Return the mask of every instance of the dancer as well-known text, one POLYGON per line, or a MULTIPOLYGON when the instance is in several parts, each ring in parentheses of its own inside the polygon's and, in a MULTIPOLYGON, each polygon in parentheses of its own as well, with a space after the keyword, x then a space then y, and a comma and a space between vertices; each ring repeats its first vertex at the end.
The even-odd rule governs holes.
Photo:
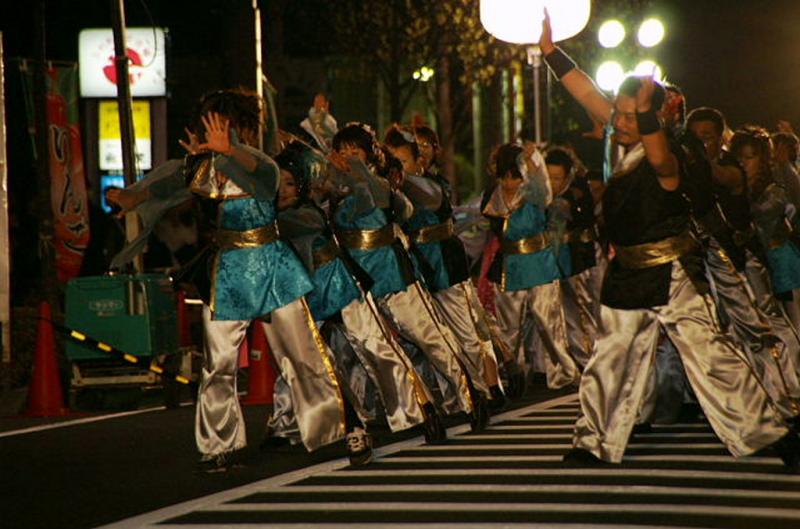
POLYGON ((575 426, 574 447, 563 459, 571 463, 621 462, 644 392, 658 343, 659 327, 663 327, 681 356, 690 383, 714 431, 734 456, 743 456, 773 445, 787 466, 796 472, 800 467, 800 439, 788 429, 742 356, 716 325, 714 306, 702 274, 702 258, 689 231, 689 205, 680 193, 681 169, 656 115, 664 99, 663 89, 649 77, 629 77, 623 82, 614 101, 609 101, 584 72, 560 49, 553 44, 549 16, 545 13, 540 46, 548 65, 567 90, 590 113, 604 123, 612 122, 618 143, 626 148, 625 156, 619 161, 603 197, 603 211, 609 240, 615 253, 602 289, 601 329, 595 352, 584 371, 580 386, 581 412, 575 426))
MULTIPOLYGON (((332 205, 331 210, 335 235, 341 246, 369 276, 373 283, 369 291, 391 323, 396 327, 400 335, 420 349, 436 372, 436 378, 442 397, 439 403, 445 414, 464 412, 472 415, 473 407, 466 378, 450 345, 454 341, 445 323, 433 308, 433 300, 418 278, 415 267, 398 235, 400 229, 394 224, 403 222, 411 216, 413 208, 407 198, 391 188, 390 181, 375 174, 376 171, 391 167, 380 148, 371 129, 362 124, 349 124, 337 133, 333 141, 333 149, 341 155, 360 162, 352 165, 361 169, 350 173, 344 167, 342 173, 350 178, 348 185, 350 192, 332 205)), ((402 179, 402 167, 395 158, 396 168, 385 175, 394 181, 402 179)), ((473 415, 473 425, 479 426, 481 421, 473 415)))
MULTIPOLYGON (((281 193, 279 197, 279 224, 282 235, 289 240, 312 274, 314 289, 308 296, 309 305, 316 321, 322 322, 323 336, 331 337, 334 331, 344 336, 348 347, 337 348, 328 340, 341 367, 345 364, 343 357, 352 350, 368 377, 378 390, 378 395, 386 413, 387 421, 392 431, 400 431, 425 423, 425 434, 429 443, 441 442, 446 435, 433 405, 430 391, 422 382, 378 310, 371 296, 356 279, 365 275, 341 250, 326 219, 326 213, 310 199, 311 186, 322 187, 326 184, 323 173, 327 165, 326 161, 308 145, 296 141, 289 144, 276 158, 281 170, 281 193)), ((360 388, 350 387, 350 393, 362 408, 365 396, 360 388)), ((337 159, 338 165, 352 172, 346 160, 337 159)), ((353 380, 344 369, 340 379, 353 380)), ((347 178, 339 176, 336 180, 343 182, 347 178)))
POLYGON ((559 279, 563 276, 551 244, 551 237, 547 231, 546 209, 552 199, 544 158, 537 150, 526 151, 517 144, 506 144, 497 148, 492 156, 491 168, 496 178, 496 183, 483 194, 482 211, 501 243, 487 276, 499 287, 495 300, 497 317, 503 339, 517 353, 518 365, 531 369, 524 343, 524 330, 529 320, 533 325, 543 349, 548 387, 555 389, 577 383, 580 376, 580 369, 568 349, 565 318, 561 302, 559 279))
POLYGON ((109 198, 128 210, 147 200, 166 201, 182 186, 189 189, 203 212, 204 249, 195 259, 199 273, 194 279, 203 299, 204 359, 196 413, 195 435, 200 457, 197 469, 207 472, 221 471, 238 462, 247 439, 237 391, 238 350, 251 321, 261 321, 275 360, 290 388, 303 443, 309 451, 342 439, 348 430, 353 434, 356 424, 345 425, 345 410, 330 351, 323 343, 304 297, 312 288, 311 280, 292 250, 277 237, 275 202, 279 181, 279 169, 272 159, 254 148, 261 119, 258 96, 237 89, 213 92, 202 98, 199 105, 197 131, 203 130, 205 142, 201 143, 193 133, 185 144, 192 154, 186 164, 170 163, 152 185, 141 190, 120 192, 109 198))

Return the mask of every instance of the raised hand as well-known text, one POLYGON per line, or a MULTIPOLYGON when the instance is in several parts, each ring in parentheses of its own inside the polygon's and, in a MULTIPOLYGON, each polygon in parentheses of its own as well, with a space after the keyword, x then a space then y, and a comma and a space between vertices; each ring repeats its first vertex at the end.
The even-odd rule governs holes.
POLYGON ((348 159, 344 156, 336 151, 331 151, 327 156, 328 161, 338 170, 344 172, 348 172, 352 171, 351 165, 348 159))
POLYGON ((233 148, 230 139, 230 122, 219 114, 214 112, 210 112, 205 116, 200 116, 206 131, 205 136, 206 142, 198 145, 198 149, 205 150, 211 150, 222 154, 231 155, 233 148))
POLYGON ((555 46, 552 39, 552 28, 548 10, 545 7, 544 12, 544 17, 542 23, 542 30, 539 43, 539 46, 543 55, 547 55, 555 49, 555 46))
POLYGON ((179 144, 190 154, 194 155, 200 153, 200 143, 197 135, 188 129, 189 128, 183 127, 188 139, 188 142, 179 139, 179 144))
POLYGON ((636 106, 637 112, 642 113, 649 111, 652 106, 652 97, 655 90, 655 82, 652 75, 642 77, 641 85, 636 94, 636 106))

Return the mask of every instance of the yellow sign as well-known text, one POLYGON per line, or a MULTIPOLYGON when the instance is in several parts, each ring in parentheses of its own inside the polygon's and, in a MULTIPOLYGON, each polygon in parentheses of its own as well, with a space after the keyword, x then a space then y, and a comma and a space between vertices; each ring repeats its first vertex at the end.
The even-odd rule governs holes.
MULTIPOLYGON (((118 105, 116 101, 101 101, 99 105, 99 140, 117 140, 121 139, 118 105)), ((134 132, 136 139, 150 139, 150 102, 146 100, 132 101, 132 116, 134 127, 134 132)))
MULTIPOLYGON (((117 101, 113 100, 100 101, 98 110, 99 124, 99 166, 102 171, 119 171, 123 169, 120 125, 117 101)), ((136 166, 137 171, 148 170, 152 168, 150 105, 149 100, 133 100, 132 105, 132 117, 134 129, 136 166)))

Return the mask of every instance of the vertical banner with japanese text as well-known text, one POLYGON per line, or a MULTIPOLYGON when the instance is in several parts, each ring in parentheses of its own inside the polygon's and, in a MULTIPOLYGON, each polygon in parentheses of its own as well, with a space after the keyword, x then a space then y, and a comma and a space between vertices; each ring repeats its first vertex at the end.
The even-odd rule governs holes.
MULTIPOLYGON (((49 66, 47 70, 47 132, 49 167, 51 182, 51 203, 53 215, 57 274, 60 282, 66 282, 79 274, 85 250, 90 240, 88 202, 81 140, 78 101, 78 68, 77 64, 66 66, 49 66)), ((35 115, 33 111, 33 81, 31 72, 27 69, 22 75, 28 110, 29 129, 35 131, 35 115)))

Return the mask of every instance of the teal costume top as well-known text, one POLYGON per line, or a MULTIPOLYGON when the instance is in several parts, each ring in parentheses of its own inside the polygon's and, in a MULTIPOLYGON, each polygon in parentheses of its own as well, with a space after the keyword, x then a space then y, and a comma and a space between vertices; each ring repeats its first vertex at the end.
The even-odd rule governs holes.
POLYGON ((210 289, 198 288, 218 320, 250 320, 267 315, 273 310, 289 304, 311 290, 312 282, 299 259, 283 241, 276 240, 262 244, 251 244, 246 247, 218 247, 214 241, 215 230, 243 231, 270 227, 275 223, 276 214, 274 202, 278 189, 279 169, 272 159, 255 149, 239 144, 232 137, 232 143, 255 157, 258 163, 252 172, 246 171, 233 157, 205 154, 187 157, 184 161, 172 160, 152 172, 138 186, 149 190, 150 198, 136 209, 145 217, 145 233, 127 246, 113 260, 117 266, 123 265, 144 249, 147 234, 167 210, 194 195, 202 209, 210 210, 206 217, 210 225, 201 236, 207 237, 206 246, 198 255, 199 263, 210 283, 210 289), (218 178, 217 173, 228 178, 218 178))
MULTIPOLYGON (((212 275, 211 307, 215 320, 249 320, 269 314, 272 310, 282 307, 301 297, 313 288, 312 282, 297 256, 285 242, 279 240, 256 247, 246 248, 220 249, 215 260, 212 275)), ((266 201, 251 197, 224 199, 220 205, 220 229, 243 231, 270 225, 275 222, 276 214, 273 201, 266 201)))
MULTIPOLYGON (((562 277, 556 257, 549 245, 541 250, 526 254, 512 254, 504 256, 503 269, 504 279, 502 283, 505 291, 523 290, 536 286, 552 282, 562 277)), ((519 241, 536 235, 545 232, 547 227, 545 211, 527 201, 507 219, 503 235, 504 239, 510 241, 519 241)), ((565 257, 569 257, 568 252, 564 252, 565 257)))
MULTIPOLYGON (((428 288, 433 292, 446 289, 452 286, 450 277, 445 263, 445 259, 442 250, 442 246, 440 242, 429 242, 427 243, 415 243, 415 250, 419 252, 424 261, 423 267, 427 265, 427 274, 424 274, 428 288)), ((412 233, 426 227, 442 223, 434 211, 415 208, 415 213, 408 222, 406 226, 408 232, 412 233)))
MULTIPOLYGON (((394 243, 380 248, 368 249, 349 248, 348 252, 356 262, 360 266, 367 272, 373 281, 370 291, 376 299, 407 289, 408 284, 406 271, 399 261, 394 243)), ((337 207, 334 217, 337 229, 356 230, 373 230, 382 228, 390 223, 384 210, 375 207, 360 215, 354 215, 358 198, 352 194, 345 197, 337 207)))
POLYGON ((360 288, 341 256, 332 257, 340 251, 334 242, 323 212, 308 203, 279 212, 278 219, 281 233, 293 246, 311 274, 313 289, 306 297, 313 316, 318 321, 327 319, 340 311, 353 301, 362 297, 360 288), (324 262, 320 261, 321 252, 327 252, 332 258, 324 262))
MULTIPOLYGON (((513 291, 524 290, 540 285, 550 283, 563 277, 555 252, 559 250, 559 244, 553 244, 553 236, 558 241, 561 232, 551 233, 546 211, 553 200, 543 157, 537 150, 531 156, 538 169, 530 175, 522 154, 518 155, 517 164, 524 180, 509 204, 497 183, 485 192, 481 204, 481 212, 489 219, 491 228, 502 244, 488 271, 488 279, 499 285, 501 291, 513 291), (514 243, 532 238, 520 249, 508 248, 514 243), (515 253, 519 250, 531 253, 515 253)), ((569 254, 565 251, 562 257, 565 266, 569 254)), ((570 270, 564 270, 565 276, 570 270)))
POLYGON ((432 292, 444 290, 469 279, 469 273, 466 254, 463 243, 450 231, 450 235, 446 237, 441 233, 428 242, 420 242, 416 239, 421 230, 439 225, 439 229, 448 223, 452 226, 453 214, 446 182, 433 175, 424 176, 405 176, 403 190, 414 206, 414 213, 404 226, 404 230, 413 239, 412 256, 417 258, 418 265, 428 288, 432 292))
POLYGON ((752 201, 751 208, 755 226, 762 244, 766 251, 767 262, 775 293, 779 294, 788 293, 795 289, 800 288, 800 250, 796 244, 793 228, 787 219, 786 214, 788 199, 785 189, 776 183, 771 183, 752 201))
MULTIPOLYGON (((333 206, 333 223, 336 231, 390 229, 395 221, 402 222, 411 216, 412 206, 402 194, 392 192, 386 180, 377 176, 362 162, 353 157, 350 161, 352 170, 348 172, 336 172, 333 176, 335 182, 350 191, 333 206)), ((377 299, 404 290, 417 279, 416 267, 397 238, 392 236, 392 243, 368 249, 356 248, 345 248, 349 255, 354 260, 356 265, 365 271, 373 282, 368 291, 377 299)), ((340 241, 344 250, 345 245, 340 237, 340 241)))

